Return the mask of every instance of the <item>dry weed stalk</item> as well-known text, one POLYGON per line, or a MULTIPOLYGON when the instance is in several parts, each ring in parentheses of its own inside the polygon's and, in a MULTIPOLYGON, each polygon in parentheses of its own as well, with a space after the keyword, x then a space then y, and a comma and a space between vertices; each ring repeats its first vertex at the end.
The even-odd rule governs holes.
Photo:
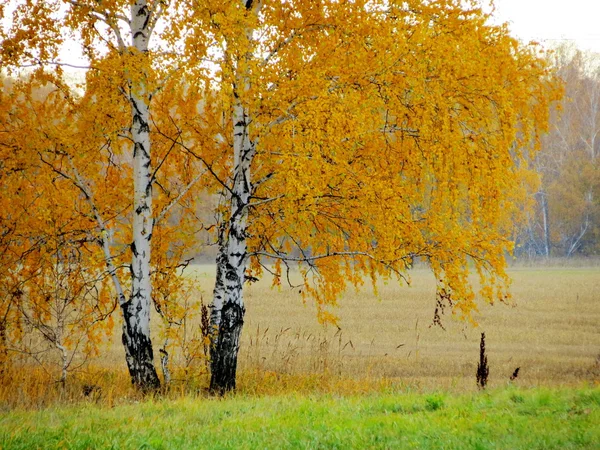
POLYGON ((487 359, 485 341, 485 333, 481 333, 480 350, 480 358, 479 363, 477 368, 476 377, 477 383, 480 389, 485 389, 488 381, 489 371, 488 361, 487 359))

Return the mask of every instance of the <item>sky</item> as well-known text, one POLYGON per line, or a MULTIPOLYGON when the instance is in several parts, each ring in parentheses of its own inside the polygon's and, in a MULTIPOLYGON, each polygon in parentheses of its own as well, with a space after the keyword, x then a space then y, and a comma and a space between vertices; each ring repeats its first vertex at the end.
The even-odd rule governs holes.
POLYGON ((576 44, 579 48, 600 53, 600 0, 495 0, 496 9, 495 16, 499 22, 508 22, 513 35, 527 42, 534 40, 539 42, 548 47, 563 40, 569 40, 576 44))
MULTIPOLYGON (((546 47, 551 47, 564 40, 568 40, 581 49, 600 53, 600 0, 494 0, 495 6, 494 19, 495 23, 508 22, 511 34, 525 42, 533 40, 541 43, 546 47)), ((81 53, 77 45, 66 45, 62 60, 74 64, 86 64, 83 60, 77 57, 81 53)), ((13 5, 22 0, 9 0, 8 4, 13 5)), ((483 4, 489 4, 489 0, 481 0, 483 4)))

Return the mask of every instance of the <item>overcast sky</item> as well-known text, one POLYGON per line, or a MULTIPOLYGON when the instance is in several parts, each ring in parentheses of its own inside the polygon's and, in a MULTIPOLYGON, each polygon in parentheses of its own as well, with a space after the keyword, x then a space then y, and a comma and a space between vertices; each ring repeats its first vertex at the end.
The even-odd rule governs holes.
POLYGON ((513 35, 525 41, 535 40, 551 47, 555 43, 565 39, 572 40, 580 48, 600 52, 600 0, 495 0, 497 19, 502 22, 508 22, 513 35))
MULTIPOLYGON (((513 35, 526 42, 533 40, 537 41, 549 47, 563 40, 568 40, 573 42, 581 49, 594 51, 600 53, 600 0, 495 0, 496 9, 495 18, 495 23, 508 22, 513 35)), ((67 45, 62 59, 75 64, 82 63, 77 56, 80 52, 78 45, 67 45)), ((22 0, 9 0, 9 6, 22 0)), ((489 0, 481 0, 483 4, 489 4, 489 0)), ((8 18, 4 18, 6 24, 8 18)))

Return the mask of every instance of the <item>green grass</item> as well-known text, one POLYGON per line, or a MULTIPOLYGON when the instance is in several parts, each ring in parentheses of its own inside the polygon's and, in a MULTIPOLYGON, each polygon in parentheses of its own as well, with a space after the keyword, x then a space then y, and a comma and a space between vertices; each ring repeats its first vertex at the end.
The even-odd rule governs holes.
POLYGON ((130 449, 195 448, 225 449, 230 448, 311 448, 343 449, 354 448, 539 449, 600 448, 600 388, 563 388, 522 390, 509 387, 490 391, 456 395, 440 392, 426 393, 394 392, 344 397, 325 395, 293 395, 265 397, 235 396, 223 399, 189 398, 174 401, 156 400, 108 408, 87 404, 71 407, 59 407, 38 411, 11 411, 0 418, 0 449, 61 448, 126 448, 130 449))

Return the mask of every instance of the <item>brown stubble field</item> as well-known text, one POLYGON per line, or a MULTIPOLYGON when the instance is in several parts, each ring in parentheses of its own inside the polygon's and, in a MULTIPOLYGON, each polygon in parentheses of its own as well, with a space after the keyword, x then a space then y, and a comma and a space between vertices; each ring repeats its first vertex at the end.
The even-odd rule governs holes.
MULTIPOLYGON (((335 310, 339 318, 338 327, 318 324, 314 305, 302 301, 297 289, 272 289, 267 279, 252 285, 246 291, 247 312, 240 359, 241 372, 263 372, 274 376, 328 373, 344 378, 368 380, 384 379, 416 388, 475 389, 475 378, 481 332, 485 332, 490 370, 490 386, 506 385, 515 368, 521 367, 516 383, 523 386, 575 384, 600 381, 600 267, 525 267, 512 269, 514 305, 497 304, 492 305, 483 304, 474 316, 479 326, 474 327, 447 314, 443 319, 444 329, 431 325, 435 306, 435 289, 433 276, 425 269, 416 269, 411 274, 411 287, 400 286, 396 283, 380 284, 378 297, 374 295, 368 283, 357 293, 353 288, 344 294, 335 310)), ((212 275, 210 268, 197 266, 194 270, 201 281, 202 288, 209 298, 212 275)))
MULTIPOLYGON (((479 326, 474 327, 447 314, 443 318, 444 329, 432 325, 435 302, 434 277, 425 269, 415 269, 410 273, 411 287, 380 283, 376 297, 368 283, 359 291, 350 288, 333 311, 339 316, 338 326, 319 324, 313 303, 303 303, 297 288, 272 288, 267 278, 246 288, 246 317, 239 360, 238 393, 251 395, 331 393, 346 394, 404 390, 420 392, 445 391, 460 392, 477 390, 475 378, 481 332, 485 332, 490 373, 488 386, 492 388, 513 384, 520 387, 598 385, 600 381, 600 265, 529 267, 512 267, 514 305, 482 305, 474 316, 479 326), (517 379, 510 383, 510 376, 518 366, 520 371, 517 379)), ((140 399, 128 381, 118 322, 116 326, 100 356, 69 377, 65 391, 56 383, 57 375, 34 365, 17 365, 0 386, 1 409, 43 407, 59 402, 92 401, 110 405, 140 399)), ((186 372, 174 347, 171 351, 173 380, 169 392, 170 396, 203 395, 209 382, 205 361, 197 360, 186 372)), ((197 291, 191 294, 209 303, 215 268, 206 264, 189 267, 189 275, 196 280, 197 291)), ((159 369, 158 350, 162 344, 158 316, 153 318, 156 364, 159 369)), ((191 323, 190 332, 199 324, 191 323)))

